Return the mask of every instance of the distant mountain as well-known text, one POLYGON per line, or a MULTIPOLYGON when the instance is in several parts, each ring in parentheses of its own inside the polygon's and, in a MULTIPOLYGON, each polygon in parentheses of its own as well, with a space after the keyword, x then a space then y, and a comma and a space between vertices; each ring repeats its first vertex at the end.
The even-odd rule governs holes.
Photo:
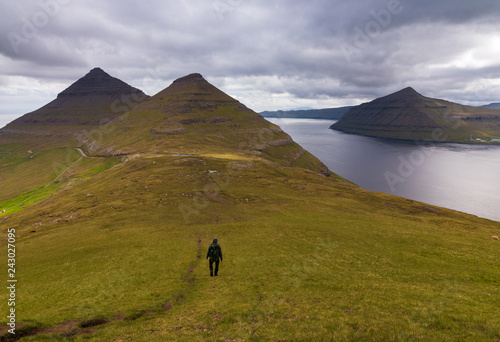
POLYGON ((260 113, 263 117, 278 118, 300 118, 321 119, 325 119, 338 120, 352 107, 348 106, 347 107, 343 107, 320 109, 298 110, 281 111, 283 110, 275 111, 265 111, 260 113))
POLYGON ((481 106, 485 108, 496 109, 500 109, 500 103, 492 103, 487 105, 481 106))
POLYGON ((52 136, 51 143, 54 144, 56 140, 64 142, 70 139, 75 139, 75 132, 90 131, 125 113, 136 105, 150 97, 141 91, 116 78, 111 76, 99 68, 95 68, 57 95, 56 99, 35 111, 26 114, 10 123, 0 130, 0 144, 7 141, 11 143, 14 141, 34 144, 40 148, 41 140, 48 141, 43 136, 52 136))
POLYGON ((447 142, 469 142, 471 137, 484 139, 500 137, 500 111, 494 109, 466 106, 439 99, 434 99, 423 96, 409 87, 389 95, 351 108, 337 123, 333 124, 330 128, 346 132, 376 137, 405 140, 417 140, 447 142))

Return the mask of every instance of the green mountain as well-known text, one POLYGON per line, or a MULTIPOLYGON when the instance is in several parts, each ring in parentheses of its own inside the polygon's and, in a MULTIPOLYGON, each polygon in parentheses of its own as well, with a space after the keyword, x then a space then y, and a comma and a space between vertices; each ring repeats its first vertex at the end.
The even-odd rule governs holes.
POLYGON ((220 154, 241 154, 243 150, 254 156, 265 158, 281 165, 300 166, 328 175, 330 172, 325 165, 297 144, 277 126, 268 122, 256 113, 210 84, 199 74, 192 74, 177 80, 170 86, 107 125, 103 126, 100 130, 107 133, 97 140, 84 140, 90 154, 105 155, 127 155, 135 153, 152 153, 193 155, 220 154))
POLYGON ((338 120, 352 107, 348 106, 348 107, 329 108, 321 109, 297 110, 281 111, 283 110, 273 111, 265 111, 260 113, 263 117, 278 118, 304 118, 317 119, 334 120, 338 120))
POLYGON ((99 68, 94 68, 86 75, 75 82, 59 94, 56 99, 35 111, 26 114, 10 123, 0 130, 0 144, 10 143, 14 149, 18 143, 18 151, 51 148, 70 145, 79 146, 76 137, 104 124, 123 114, 139 103, 148 98, 142 91, 129 85, 122 81, 111 76, 99 68))
POLYGON ((408 87, 395 93, 352 108, 336 123, 331 126, 332 129, 353 133, 376 137, 405 140, 417 140, 441 142, 469 142, 471 137, 485 139, 500 138, 500 111, 492 109, 461 105, 443 100, 425 97, 408 87))
POLYGON ((2 263, 3 274, 14 274, 16 289, 1 292, 5 308, 1 340, 14 340, 7 324, 15 319, 16 338, 25 341, 71 340, 106 341, 234 341, 323 340, 346 341, 431 340, 442 341, 498 339, 500 329, 498 283, 500 278, 498 242, 491 237, 500 235, 500 223, 380 193, 368 192, 328 171, 321 162, 298 146, 281 130, 207 82, 197 73, 176 80, 171 86, 109 122, 78 137, 80 145, 34 153, 12 153, 10 144, 0 145, 2 197, 0 201, 1 253, 14 260, 2 263), (224 255, 218 277, 209 277, 206 252, 213 238, 218 237, 224 255), (7 183, 3 177, 10 172, 18 175, 7 183), (14 295, 14 319, 8 305, 14 295), (15 257, 9 249, 8 243, 15 244, 15 257), (42 171, 51 170, 52 178, 42 171))

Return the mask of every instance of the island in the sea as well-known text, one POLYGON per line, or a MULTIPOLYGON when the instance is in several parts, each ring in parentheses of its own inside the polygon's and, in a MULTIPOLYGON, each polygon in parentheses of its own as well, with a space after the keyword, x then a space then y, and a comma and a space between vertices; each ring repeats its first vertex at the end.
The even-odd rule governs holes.
POLYGON ((413 140, 443 142, 473 143, 500 143, 500 110, 483 107, 476 107, 459 104, 440 99, 435 99, 423 96, 412 88, 408 87, 397 92, 351 108, 341 119, 330 127, 335 130, 375 137, 404 140, 413 140))

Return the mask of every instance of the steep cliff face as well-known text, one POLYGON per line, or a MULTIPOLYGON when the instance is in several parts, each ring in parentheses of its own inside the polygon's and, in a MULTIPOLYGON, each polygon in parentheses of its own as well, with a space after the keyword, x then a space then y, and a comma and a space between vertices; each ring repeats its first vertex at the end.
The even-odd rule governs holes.
POLYGON ((464 142, 469 141, 471 135, 484 138, 500 136, 500 111, 484 108, 466 106, 438 99, 434 99, 423 96, 409 87, 395 93, 352 108, 336 123, 330 128, 346 132, 370 136, 395 139, 410 140, 464 142))

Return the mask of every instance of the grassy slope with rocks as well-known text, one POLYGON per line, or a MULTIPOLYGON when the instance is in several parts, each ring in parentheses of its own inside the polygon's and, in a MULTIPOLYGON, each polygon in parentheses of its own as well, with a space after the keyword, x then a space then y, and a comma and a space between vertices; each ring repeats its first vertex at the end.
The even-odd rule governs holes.
MULTIPOLYGON (((110 132, 97 142, 87 141, 88 157, 84 157, 65 175, 59 190, 44 200, 12 214, 0 216, 2 230, 17 228, 18 328, 27 332, 24 341, 64 340, 188 341, 199 340, 255 341, 268 340, 430 340, 441 341, 500 339, 498 244, 491 236, 500 234, 500 223, 380 193, 368 192, 332 174, 326 178, 320 162, 291 141, 274 125, 250 117, 256 115, 235 101, 217 94, 199 76, 183 79, 115 121, 103 131, 110 132), (210 278, 204 256, 213 237, 218 236, 224 255, 219 277, 210 278), (169 134, 154 132, 171 128, 183 133, 169 134), (199 93, 209 94, 201 102, 199 93), (159 114, 159 107, 170 108, 159 114)), ((7 292, 2 292, 2 302, 7 303, 7 292)))

